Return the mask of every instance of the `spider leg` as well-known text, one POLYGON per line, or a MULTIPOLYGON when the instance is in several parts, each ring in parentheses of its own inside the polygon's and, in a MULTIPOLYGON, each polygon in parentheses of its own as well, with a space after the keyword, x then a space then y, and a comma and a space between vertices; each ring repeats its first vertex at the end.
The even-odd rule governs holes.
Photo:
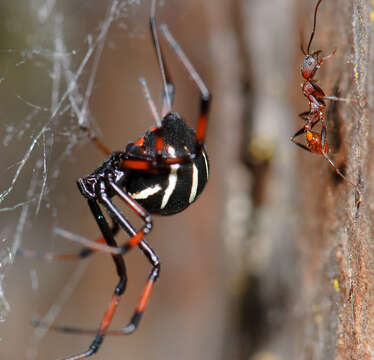
MULTIPOLYGON (((144 171, 157 174, 170 169, 170 165, 177 164, 188 163, 193 159, 194 155, 190 155, 181 157, 169 157, 165 158, 161 156, 161 150, 163 146, 163 139, 161 135, 156 138, 156 157, 151 156, 139 153, 136 153, 136 148, 131 154, 130 149, 127 153, 127 158, 122 162, 122 166, 126 167, 128 169, 140 171, 144 171)), ((160 128, 153 131, 160 131, 163 129, 160 128)))
POLYGON ((80 128, 82 131, 86 132, 89 138, 94 144, 103 154, 107 156, 111 154, 111 150, 98 139, 96 135, 92 135, 91 132, 88 127, 84 126, 81 125, 80 128))
MULTIPOLYGON (((121 254, 111 254, 116 267, 117 273, 120 279, 114 290, 111 301, 107 308, 100 324, 99 329, 95 332, 96 336, 86 352, 65 358, 65 360, 76 360, 83 359, 92 355, 97 352, 103 341, 107 330, 112 320, 114 313, 118 306, 121 295, 124 293, 127 283, 127 273, 125 263, 121 254)), ((117 247, 117 244, 114 238, 111 230, 96 200, 89 199, 88 204, 91 210, 107 244, 113 247, 117 247)), ((52 327, 52 329, 64 331, 69 328, 67 326, 66 328, 57 326, 58 327, 52 327)), ((79 329, 70 328, 75 332, 80 333, 79 329)))
POLYGON ((91 140, 101 152, 105 155, 109 156, 111 154, 111 150, 107 147, 95 136, 91 138, 91 140))
POLYGON ((162 117, 166 116, 169 111, 168 110, 168 101, 167 99, 169 98, 171 103, 171 107, 173 107, 174 100, 175 94, 175 86, 169 81, 171 81, 169 77, 168 79, 167 86, 167 93, 165 93, 165 90, 163 90, 162 95, 162 106, 161 115, 162 117))
MULTIPOLYGON (((138 303, 132 316, 129 323, 123 328, 119 331, 114 331, 113 335, 122 335, 121 334, 125 335, 133 333, 136 329, 139 323, 144 312, 151 294, 153 287, 155 283, 159 277, 160 271, 160 261, 158 256, 154 251, 144 239, 142 239, 139 244, 140 249, 142 250, 144 254, 150 262, 152 266, 152 270, 151 271, 138 303)), ((111 332, 107 333, 112 336, 111 332)))
POLYGON ((164 35, 170 46, 174 51, 180 60, 187 70, 192 79, 200 90, 200 112, 197 125, 196 136, 196 143, 197 147, 201 147, 204 142, 207 128, 208 116, 211 100, 211 95, 205 84, 187 57, 181 48, 168 29, 167 25, 163 24, 160 27, 164 35))
MULTIPOLYGON (((101 191, 99 201, 105 208, 113 220, 114 224, 118 224, 120 226, 129 234, 130 238, 125 244, 119 247, 117 244, 113 245, 109 244, 102 229, 103 236, 109 247, 108 253, 111 248, 116 251, 110 255, 122 255, 140 243, 144 236, 150 232, 152 228, 152 219, 149 213, 136 201, 119 187, 113 180, 109 179, 109 184, 115 192, 145 223, 139 231, 135 231, 134 229, 118 208, 115 206, 106 193, 106 184, 101 181, 101 191)), ((100 209, 92 208, 95 206, 96 202, 89 201, 90 208, 96 219, 96 215, 103 217, 102 213, 100 209)), ((87 252, 91 251, 91 248, 85 248, 81 251, 87 252)), ((118 230, 116 227, 116 233, 118 230)), ((95 243, 93 242, 93 248, 95 243)), ((93 249, 97 250, 101 249, 93 249)))
POLYGON ((145 97, 152 114, 155 120, 157 127, 160 127, 161 125, 161 121, 160 116, 157 111, 157 109, 152 98, 148 87, 145 78, 141 77, 139 80, 140 82, 143 87, 145 97))
MULTIPOLYGON (((69 333, 88 335, 86 334, 95 334, 95 338, 86 352, 63 359, 66 360, 79 360, 90 356, 97 352, 103 341, 106 335, 128 335, 135 331, 139 323, 144 312, 152 291, 153 287, 159 276, 160 270, 160 262, 158 257, 154 251, 143 238, 144 234, 149 232, 152 226, 150 215, 134 200, 127 194, 120 189, 113 181, 108 181, 113 189, 146 223, 141 230, 137 232, 111 201, 104 191, 105 184, 102 184, 102 191, 99 200, 103 205, 115 222, 119 224, 131 237, 129 241, 122 247, 125 253, 137 244, 152 265, 152 269, 135 310, 127 326, 119 330, 107 331, 119 303, 120 297, 125 290, 127 282, 126 269, 122 254, 112 254, 120 280, 114 291, 111 301, 103 317, 98 330, 82 329, 77 327, 59 326, 53 326, 49 329, 69 333)), ((118 247, 111 233, 111 230, 96 200, 87 200, 90 208, 103 234, 105 240, 109 246, 118 247)), ((40 326, 44 324, 36 324, 40 326)))
POLYGON ((135 159, 127 160, 123 161, 123 166, 129 169, 134 170, 147 171, 151 173, 158 173, 163 171, 171 165, 175 164, 179 164, 186 163, 191 161, 191 156, 186 156, 184 157, 180 157, 164 158, 160 159, 160 162, 148 161, 150 160, 135 159))
POLYGON ((151 13, 149 22, 152 39, 154 47, 160 68, 163 84, 162 105, 161 118, 171 111, 173 105, 175 90, 175 88, 170 76, 170 73, 166 64, 163 54, 161 46, 159 41, 155 18, 156 6, 156 0, 152 1, 151 13))
MULTIPOLYGON (((141 295, 134 312, 128 324, 123 328, 116 330, 106 330, 104 335, 114 336, 129 335, 135 331, 139 324, 146 307, 155 283, 159 277, 160 271, 160 261, 158 256, 148 243, 143 238, 138 245, 151 264, 152 268, 147 281, 141 295)), ((49 329, 71 334, 84 335, 99 335, 98 331, 93 329, 89 329, 67 326, 51 326, 49 329)), ((92 355, 93 353, 87 354, 90 350, 86 352, 72 357, 63 360, 77 360, 92 355)), ((106 313, 107 317, 111 314, 113 315, 117 303, 113 303, 113 299, 106 313)), ((96 353, 104 337, 100 338, 96 337, 90 348, 96 343, 96 353), (101 341, 99 345, 99 341, 101 341)), ((36 323, 37 326, 42 326, 44 324, 36 323)), ((135 233, 135 229, 131 227, 133 233, 135 233)))
MULTIPOLYGON (((41 252, 36 250, 24 249, 19 249, 16 254, 25 257, 39 258, 47 261, 74 260, 79 260, 84 259, 88 257, 97 251, 101 251, 106 252, 102 247, 98 247, 97 244, 102 244, 106 242, 103 235, 95 240, 89 242, 92 242, 92 246, 83 247, 79 252, 75 253, 65 253, 45 252, 41 252)), ((119 230, 119 224, 113 223, 111 230, 113 237, 117 234, 119 230)))
POLYGON ((143 226, 140 230, 136 232, 126 218, 122 214, 109 198, 106 194, 102 194, 101 199, 102 202, 110 214, 121 227, 131 236, 129 240, 122 246, 122 253, 125 253, 140 243, 141 240, 151 231, 152 227, 152 219, 150 215, 140 204, 124 191, 113 181, 109 179, 109 184, 119 197, 140 217, 141 217, 145 224, 143 226))

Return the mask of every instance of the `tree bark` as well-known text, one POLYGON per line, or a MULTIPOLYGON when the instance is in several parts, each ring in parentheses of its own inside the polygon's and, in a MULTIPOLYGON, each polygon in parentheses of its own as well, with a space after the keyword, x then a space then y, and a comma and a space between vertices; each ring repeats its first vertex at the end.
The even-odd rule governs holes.
POLYGON ((249 84, 246 142, 244 148, 244 158, 251 170, 253 210, 249 218, 250 230, 246 248, 246 281, 242 282, 240 295, 232 300, 240 309, 234 352, 239 359, 261 359, 270 354, 275 358, 308 359, 374 359, 374 304, 373 197, 372 132, 374 91, 373 72, 373 5, 361 0, 335 2, 326 0, 321 3, 317 19, 317 29, 310 51, 322 50, 324 56, 337 49, 337 53, 321 65, 315 77, 326 94, 350 99, 350 102, 328 102, 327 111, 328 140, 332 149, 331 158, 351 182, 358 184, 361 194, 361 204, 354 188, 347 182, 342 180, 323 157, 311 154, 282 141, 303 125, 296 114, 308 109, 308 104, 299 87, 302 80, 298 68, 302 60, 297 42, 297 26, 302 29, 304 46, 309 39, 316 1, 304 3, 289 2, 273 3, 269 6, 261 2, 239 1, 239 16, 241 27, 237 33, 241 39, 246 67, 243 74, 249 84), (294 109, 285 106, 291 99, 295 104, 294 109), (269 158, 257 157, 265 149, 269 158))
POLYGON ((305 338, 306 356, 315 359, 372 359, 374 355, 374 290, 373 213, 371 205, 373 201, 373 168, 371 158, 373 154, 372 144, 373 70, 369 64, 373 64, 373 25, 372 12, 367 1, 354 0, 338 4, 326 1, 325 5, 325 15, 319 19, 318 37, 324 39, 322 47, 328 51, 337 46, 338 54, 331 59, 325 69, 320 83, 327 84, 327 90, 337 91, 339 96, 353 99, 350 103, 331 103, 327 121, 335 136, 335 142, 338 146, 334 156, 340 167, 344 166, 347 177, 354 183, 358 183, 362 194, 362 204, 358 205, 355 199, 355 191, 348 184, 337 179, 326 165, 313 163, 307 167, 312 171, 301 173, 303 214, 303 256, 305 260, 303 281, 304 287, 303 293, 306 307, 305 327, 312 336, 305 338))

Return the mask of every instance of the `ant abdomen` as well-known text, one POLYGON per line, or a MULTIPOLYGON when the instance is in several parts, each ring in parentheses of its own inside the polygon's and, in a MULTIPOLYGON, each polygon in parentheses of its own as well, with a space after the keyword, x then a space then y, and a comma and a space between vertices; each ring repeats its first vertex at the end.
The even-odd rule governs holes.
POLYGON ((312 153, 320 154, 320 155, 329 153, 329 146, 326 138, 324 144, 324 148, 322 151, 322 135, 317 132, 308 130, 307 132, 306 130, 306 140, 308 147, 312 153))

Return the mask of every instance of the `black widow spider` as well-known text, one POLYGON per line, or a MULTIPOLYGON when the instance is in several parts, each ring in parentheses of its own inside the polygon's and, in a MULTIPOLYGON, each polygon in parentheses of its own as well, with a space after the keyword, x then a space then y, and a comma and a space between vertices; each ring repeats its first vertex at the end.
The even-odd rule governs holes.
MULTIPOLYGON (((209 173, 209 164, 204 142, 211 96, 204 83, 186 56, 165 25, 160 26, 162 32, 170 46, 185 67, 200 91, 200 114, 198 119, 196 132, 188 126, 178 113, 171 112, 174 94, 174 87, 165 64, 159 41, 155 18, 156 0, 153 0, 150 18, 150 30, 163 81, 163 94, 161 120, 158 115, 144 79, 141 79, 148 102, 157 124, 135 143, 129 143, 125 151, 111 152, 93 135, 91 139, 101 151, 109 157, 104 163, 89 175, 79 179, 77 184, 82 195, 87 199, 89 207, 103 235, 96 243, 107 243, 105 251, 111 253, 120 280, 115 288, 114 293, 103 317, 98 330, 85 330, 77 327, 53 326, 49 328, 59 331, 78 334, 94 334, 95 338, 87 351, 73 356, 69 356, 64 360, 79 360, 90 356, 98 351, 106 335, 128 335, 135 331, 145 309, 154 285, 160 274, 160 262, 157 255, 144 238, 152 230, 152 219, 150 214, 171 215, 183 210, 196 200, 205 186, 209 173), (108 330, 121 296, 126 289, 127 279, 126 267, 123 255, 136 246, 139 247, 152 265, 152 269, 134 313, 128 325, 119 330, 108 330), (144 221, 144 225, 137 231, 111 200, 115 195, 122 200, 144 221), (119 248, 114 237, 120 228, 130 236, 129 240, 119 248), (101 208, 102 206, 113 222, 113 227, 109 226, 101 208)), ((49 258, 55 259, 74 258, 85 258, 96 250, 103 250, 103 246, 92 242, 92 246, 82 249, 79 254, 49 254, 49 258)), ((41 327, 45 324, 35 323, 41 327)))

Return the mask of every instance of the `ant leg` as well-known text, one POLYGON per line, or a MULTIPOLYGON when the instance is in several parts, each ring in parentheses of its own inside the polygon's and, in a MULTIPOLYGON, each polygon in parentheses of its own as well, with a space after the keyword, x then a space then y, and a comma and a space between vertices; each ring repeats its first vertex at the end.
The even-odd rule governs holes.
POLYGON ((357 192, 358 196, 358 202, 356 203, 360 204, 361 202, 361 192, 358 188, 358 186, 354 184, 354 183, 347 179, 345 175, 338 169, 330 157, 324 151, 322 154, 324 157, 330 164, 334 169, 337 174, 344 180, 350 184, 357 192))
POLYGON ((294 141, 294 139, 304 133, 306 132, 304 131, 306 131, 304 126, 298 130, 290 139, 292 141, 294 141))
POLYGON ((343 102, 348 102, 348 103, 352 101, 356 101, 355 99, 349 98, 342 98, 334 96, 324 96, 323 99, 327 100, 343 102))
POLYGON ((311 152, 311 151, 308 147, 303 144, 298 142, 299 141, 295 141, 295 138, 305 133, 305 126, 304 126, 295 133, 290 139, 290 140, 298 146, 307 151, 311 152))
MULTIPOLYGON (((311 113, 307 111, 307 112, 300 113, 298 116, 302 118, 305 122, 307 122, 306 126, 310 123, 313 117, 315 118, 316 116, 311 117, 311 113)), ((311 123, 310 128, 311 130, 320 120, 321 122, 321 117, 320 119, 319 117, 311 123)), ((295 137, 295 136, 296 135, 292 136, 295 137)))
POLYGON ((322 123, 321 138, 322 154, 326 154, 325 148, 326 142, 327 129, 325 124, 324 122, 322 123))
POLYGON ((358 204, 362 203, 361 202, 361 193, 357 185, 354 184, 349 180, 346 177, 338 168, 334 163, 325 150, 326 130, 325 128, 322 128, 321 135, 322 150, 322 154, 324 157, 330 164, 334 169, 337 174, 344 180, 350 184, 356 190, 358 194, 358 204))
POLYGON ((201 147, 204 142, 207 128, 208 116, 211 100, 211 95, 205 84, 187 57, 168 29, 167 25, 163 24, 160 27, 164 35, 170 46, 182 63, 187 70, 192 79, 200 90, 200 112, 197 125, 196 134, 196 143, 197 147, 201 147))
POLYGON ((298 114, 299 117, 303 119, 303 120, 307 122, 308 120, 309 122, 310 113, 311 112, 308 111, 298 114))
MULTIPOLYGON (((323 57, 318 61, 318 65, 321 66, 323 62, 327 60, 334 55, 335 55, 335 54, 337 50, 337 48, 334 48, 332 52, 329 54, 323 57)), ((314 53, 316 54, 322 53, 321 52, 321 50, 320 50, 316 52, 314 53)))
POLYGON ((311 150, 305 145, 296 141, 292 140, 292 142, 304 150, 307 150, 305 151, 311 152, 311 150))
POLYGON ((303 144, 293 140, 292 138, 291 140, 292 142, 304 150, 309 151, 307 152, 311 152, 311 151, 307 146, 303 144))
POLYGON ((335 55, 335 54, 337 50, 337 48, 334 48, 332 52, 329 54, 323 57, 319 62, 320 65, 325 61, 327 60, 334 55, 335 55))
POLYGON ((308 93, 309 92, 305 93, 305 95, 311 103, 313 103, 316 109, 320 109, 321 105, 324 106, 326 105, 324 101, 325 94, 321 87, 319 86, 315 80, 310 80, 310 83, 313 87, 313 91, 308 93))
POLYGON ((294 140, 294 138, 291 138, 291 141, 298 146, 304 150, 309 151, 307 152, 311 152, 311 150, 305 145, 299 142, 294 140))
MULTIPOLYGON (((307 124, 296 132, 290 139, 291 141, 301 148, 309 152, 311 152, 311 150, 305 145, 299 142, 295 141, 295 138, 306 132, 306 126, 309 124, 307 124)), ((306 116, 310 114, 309 112, 305 112, 298 115, 303 118, 303 119, 308 122, 311 120, 306 116)), ((311 130, 320 120, 319 118, 317 119, 311 123, 310 128, 311 130)))

